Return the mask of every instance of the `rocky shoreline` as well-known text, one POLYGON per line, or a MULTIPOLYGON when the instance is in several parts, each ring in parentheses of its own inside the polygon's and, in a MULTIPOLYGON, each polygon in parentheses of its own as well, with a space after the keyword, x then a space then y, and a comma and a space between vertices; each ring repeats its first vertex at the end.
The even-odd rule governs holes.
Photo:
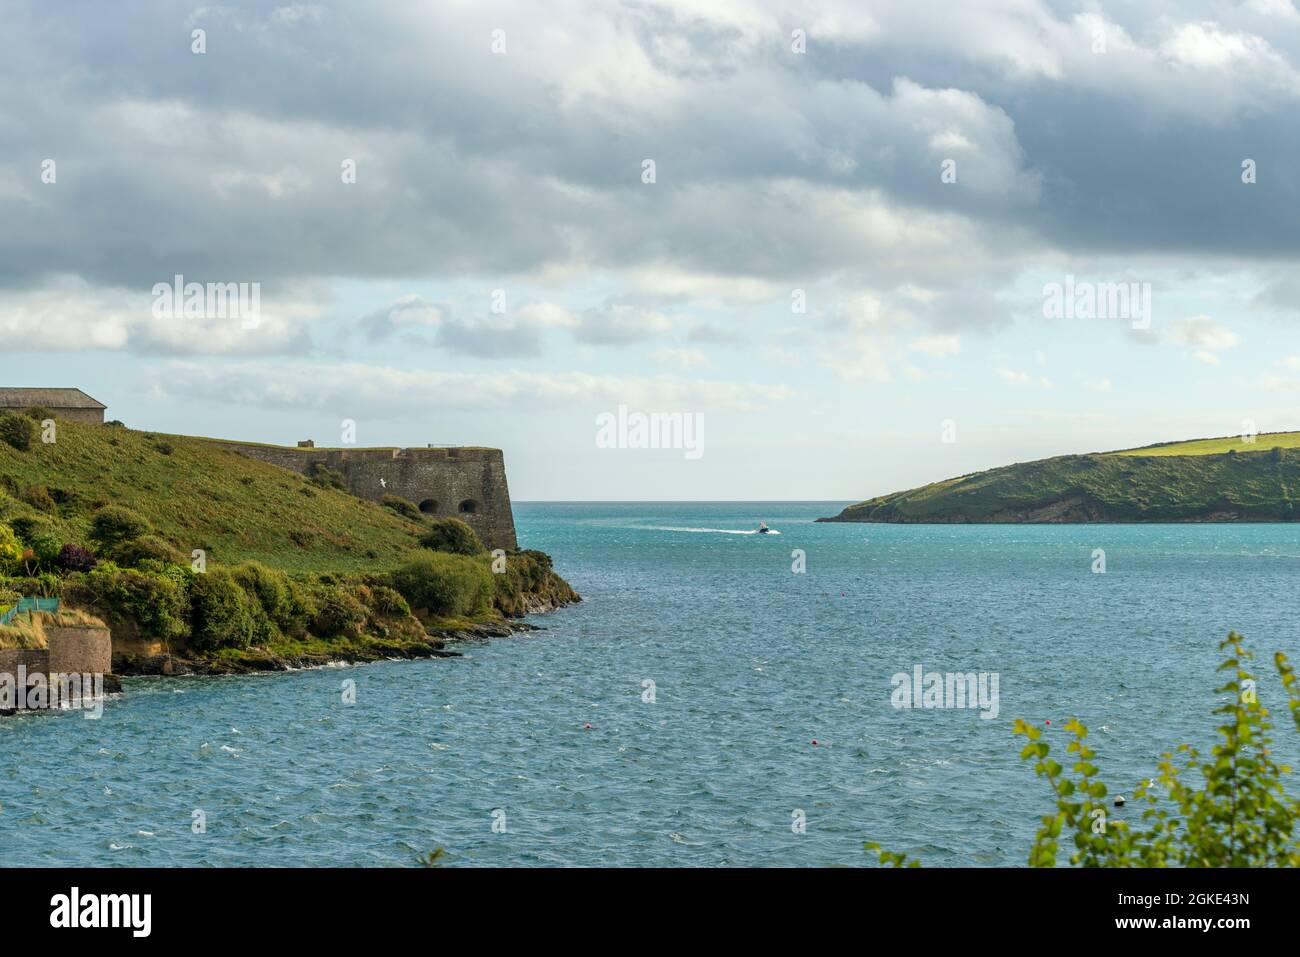
POLYGON ((183 653, 154 655, 149 657, 131 657, 115 654, 113 658, 113 673, 115 677, 153 676, 211 676, 282 672, 324 667, 340 663, 360 664, 391 660, 461 657, 461 653, 446 647, 447 643, 477 641, 508 637, 515 634, 545 629, 516 619, 429 631, 427 641, 407 641, 398 645, 377 643, 371 647, 346 646, 323 654, 284 654, 273 648, 253 648, 237 659, 212 656, 194 656, 183 653))

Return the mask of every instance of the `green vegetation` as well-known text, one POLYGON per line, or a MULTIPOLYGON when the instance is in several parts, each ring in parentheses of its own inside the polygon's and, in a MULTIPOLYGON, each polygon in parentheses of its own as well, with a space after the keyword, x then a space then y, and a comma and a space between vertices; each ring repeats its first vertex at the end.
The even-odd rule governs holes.
POLYGON ((1171 442, 1115 452, 1110 454, 1128 456, 1149 456, 1222 454, 1231 451, 1242 453, 1268 451, 1277 448, 1289 449, 1300 448, 1300 432, 1260 433, 1253 442, 1247 443, 1239 436, 1171 442))
POLYGON ((0 439, 18 451, 28 451, 36 435, 37 427, 31 419, 14 413, 2 413, 0 417, 0 439))
MULTIPOLYGON (((373 656, 428 652, 431 630, 468 627, 579 600, 539 551, 490 555, 468 525, 452 519, 429 525, 415 506, 398 498, 381 505, 364 501, 337 487, 342 477, 326 469, 306 478, 199 440, 59 422, 57 443, 32 442, 25 450, 0 443, 0 594, 60 596, 67 607, 89 609, 107 621, 122 647, 138 642, 212 666, 256 663, 275 656, 373 656)), ((31 640, 2 628, 0 642, 31 640)))
POLYGON ((1297 515, 1296 496, 1300 495, 1300 449, 1287 444, 1300 433, 1261 435, 1253 446, 1234 440, 1208 440, 1120 452, 1063 456, 998 468, 879 497, 847 507, 839 516, 822 521, 947 523, 1070 522, 1293 521, 1297 515), (1219 453, 1219 443, 1234 441, 1238 444, 1219 453))
POLYGON ((252 559, 289 572, 360 572, 393 567, 406 556, 423 527, 337 488, 316 486, 297 474, 244 457, 212 443, 179 436, 165 436, 170 455, 160 452, 156 436, 123 428, 97 427, 59 420, 56 444, 34 441, 25 453, 0 442, 0 523, 35 514, 48 516, 63 541, 91 545, 92 522, 100 510, 126 508, 149 523, 153 534, 187 557, 197 548, 205 550, 208 562, 233 564, 252 559), (47 489, 51 508, 39 508, 22 499, 22 493, 33 486, 47 489))
POLYGON ((492 573, 487 563, 464 556, 437 552, 427 552, 414 556, 393 572, 392 578, 393 586, 413 608, 437 617, 477 617, 484 614, 491 602, 495 587, 492 573))
POLYGON ((380 504, 384 507, 389 509, 398 515, 414 522, 422 521, 423 516, 415 505, 402 497, 390 494, 384 494, 380 500, 380 504))
POLYGON ((478 555, 487 550, 477 534, 465 521, 454 518, 431 519, 428 529, 419 539, 420 545, 429 549, 463 555, 478 555))
MULTIPOLYGON (((1136 787, 1136 798, 1145 802, 1141 827, 1109 817, 1105 799, 1109 792, 1095 763, 1097 752, 1087 743, 1088 729, 1074 718, 1063 727, 1072 735, 1065 748, 1074 760, 1069 771, 1050 757, 1051 751, 1038 728, 1017 719, 1013 732, 1027 739, 1020 758, 1034 762, 1035 773, 1047 780, 1055 796, 1056 813, 1044 816, 1027 863, 1034 867, 1054 867, 1063 840, 1075 846, 1068 863, 1088 867, 1300 867, 1300 801, 1286 794, 1281 777, 1291 769, 1273 762, 1270 714, 1258 701, 1256 678, 1245 666, 1253 657, 1235 632, 1218 646, 1228 653, 1218 670, 1231 676, 1216 692, 1231 697, 1213 710, 1224 718, 1217 730, 1222 739, 1204 761, 1197 749, 1185 744, 1161 758, 1157 775, 1136 787), (1202 782, 1199 787, 1185 779, 1183 773, 1202 782)), ((1300 684, 1284 653, 1273 656, 1296 727, 1300 731, 1300 684)), ((905 854, 882 850, 878 844, 868 843, 883 865, 919 866, 905 854)))

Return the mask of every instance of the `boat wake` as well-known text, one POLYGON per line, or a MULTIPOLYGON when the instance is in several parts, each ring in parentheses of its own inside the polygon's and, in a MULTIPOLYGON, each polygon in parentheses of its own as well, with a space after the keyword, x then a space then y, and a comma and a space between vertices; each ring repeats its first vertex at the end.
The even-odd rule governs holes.
MULTIPOLYGON (((760 534, 758 530, 754 529, 743 530, 712 528, 653 526, 638 526, 645 529, 674 532, 693 533, 711 533, 741 535, 756 535, 760 534)), ((774 535, 782 534, 777 530, 771 529, 764 534, 774 535)))

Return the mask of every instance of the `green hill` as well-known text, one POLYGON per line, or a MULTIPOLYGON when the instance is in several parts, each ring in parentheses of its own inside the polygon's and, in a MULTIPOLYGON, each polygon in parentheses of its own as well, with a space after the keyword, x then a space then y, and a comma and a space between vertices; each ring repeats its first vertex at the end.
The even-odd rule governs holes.
POLYGON ((997 468, 878 497, 845 508, 839 515, 818 520, 834 522, 962 523, 1189 522, 1290 521, 1295 519, 1294 498, 1300 494, 1300 432, 1261 434, 1250 444, 1237 437, 1176 442, 1114 452, 1062 456, 997 468))
POLYGON ((247 458, 205 440, 59 421, 56 443, 33 442, 25 452, 0 443, 0 521, 22 514, 40 515, 54 522, 66 541, 85 542, 91 513, 106 504, 127 506, 149 520, 158 535, 187 556, 197 547, 205 550, 210 561, 233 563, 252 559, 289 571, 361 571, 392 566, 410 550, 421 525, 339 489, 316 486, 298 474, 247 458))

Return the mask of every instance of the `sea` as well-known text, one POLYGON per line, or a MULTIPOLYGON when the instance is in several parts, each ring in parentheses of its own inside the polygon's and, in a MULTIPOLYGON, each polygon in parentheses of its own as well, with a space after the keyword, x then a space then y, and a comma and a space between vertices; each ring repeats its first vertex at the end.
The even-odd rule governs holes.
MULTIPOLYGON (((458 647, 462 658, 385 662, 243 677, 129 678, 95 721, 75 712, 0 718, 0 863, 9 866, 416 866, 439 848, 442 866, 867 866, 869 840, 936 866, 1023 866, 1040 816, 1052 810, 1049 788, 1021 758, 1016 718, 1039 727, 1062 765, 1071 717, 1086 723, 1110 795, 1129 795, 1178 744, 1213 745, 1219 641, 1236 629, 1257 654, 1258 695, 1274 711, 1278 758, 1300 764, 1300 750, 1271 661, 1277 649, 1300 659, 1294 600, 1300 571, 1300 527, 1280 524, 982 526, 818 524, 846 503, 515 503, 520 544, 547 551, 584 601, 530 620, 542 630, 458 647), (960 674, 949 698, 912 692, 960 674)), ((1140 823, 1141 806, 1132 800, 1111 812, 1140 823)))

